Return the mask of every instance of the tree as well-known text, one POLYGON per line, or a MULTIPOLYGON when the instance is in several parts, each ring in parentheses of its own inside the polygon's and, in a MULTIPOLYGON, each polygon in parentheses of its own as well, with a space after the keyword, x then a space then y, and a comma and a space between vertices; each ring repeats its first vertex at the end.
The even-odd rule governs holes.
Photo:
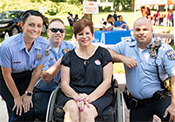
POLYGON ((120 7, 122 7, 122 10, 127 11, 128 9, 129 11, 134 9, 133 8, 134 0, 114 0, 113 7, 115 10, 119 10, 120 7))
POLYGON ((120 0, 114 0, 113 6, 114 10, 120 11, 119 10, 120 4, 120 0))

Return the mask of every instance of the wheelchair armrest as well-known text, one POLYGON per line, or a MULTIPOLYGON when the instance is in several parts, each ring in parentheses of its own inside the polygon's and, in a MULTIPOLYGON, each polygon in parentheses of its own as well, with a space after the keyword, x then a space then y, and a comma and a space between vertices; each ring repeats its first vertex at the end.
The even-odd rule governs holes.
POLYGON ((113 79, 115 89, 116 88, 118 88, 119 87, 118 82, 116 79, 113 79))

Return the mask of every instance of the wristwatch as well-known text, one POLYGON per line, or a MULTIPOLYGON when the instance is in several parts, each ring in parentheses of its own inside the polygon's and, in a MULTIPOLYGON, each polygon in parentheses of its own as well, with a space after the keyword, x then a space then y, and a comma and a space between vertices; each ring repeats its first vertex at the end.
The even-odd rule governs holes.
POLYGON ((26 91, 25 90, 25 94, 29 96, 32 96, 34 94, 32 92, 26 91))

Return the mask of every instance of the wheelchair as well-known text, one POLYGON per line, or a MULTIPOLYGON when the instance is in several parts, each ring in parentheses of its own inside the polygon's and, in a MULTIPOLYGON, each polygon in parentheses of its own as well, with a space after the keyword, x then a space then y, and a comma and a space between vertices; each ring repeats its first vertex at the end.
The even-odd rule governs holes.
MULTIPOLYGON (((95 118, 95 122, 125 122, 125 114, 123 94, 121 93, 120 92, 119 87, 118 89, 118 84, 116 79, 113 79, 112 84, 112 85, 114 88, 114 92, 113 101, 109 107, 107 107, 104 113, 105 113, 103 117, 98 116, 95 118)), ((60 90, 60 86, 58 86, 51 94, 49 100, 47 108, 46 117, 46 122, 63 122, 64 120, 64 113, 63 109, 59 108, 56 107, 58 92, 60 90)))

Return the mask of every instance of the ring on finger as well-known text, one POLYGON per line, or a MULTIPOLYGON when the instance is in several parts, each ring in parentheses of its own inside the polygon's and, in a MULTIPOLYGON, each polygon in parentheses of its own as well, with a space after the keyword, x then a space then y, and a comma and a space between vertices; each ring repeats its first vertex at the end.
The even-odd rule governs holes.
POLYGON ((27 103, 30 104, 30 103, 31 102, 27 103))
POLYGON ((19 106, 16 107, 19 108, 19 106))

